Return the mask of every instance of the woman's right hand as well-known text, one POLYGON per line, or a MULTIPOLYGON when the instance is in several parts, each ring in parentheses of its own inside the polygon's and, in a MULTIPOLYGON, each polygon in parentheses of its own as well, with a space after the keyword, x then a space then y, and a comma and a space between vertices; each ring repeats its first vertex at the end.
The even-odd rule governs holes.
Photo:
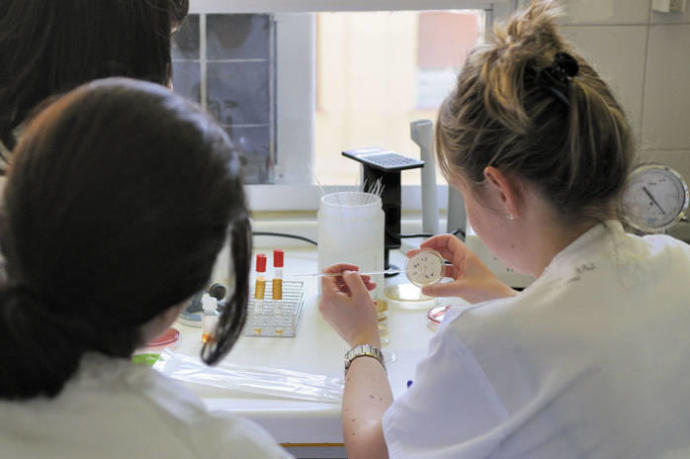
POLYGON ((452 265, 445 265, 443 275, 454 280, 424 287, 422 291, 425 295, 436 297, 460 297, 471 303, 476 303, 487 300, 512 296, 518 293, 499 280, 487 266, 455 236, 448 234, 443 234, 429 238, 420 245, 420 249, 415 249, 407 253, 409 258, 424 248, 430 248, 439 252, 452 265))
POLYGON ((356 265, 341 263, 327 267, 323 273, 341 275, 332 277, 326 276, 321 278, 322 294, 319 309, 323 317, 346 342, 352 347, 362 344, 369 344, 380 348, 381 344, 378 330, 377 314, 374 302, 368 292, 377 286, 368 275, 361 275, 356 271, 360 270, 356 265))

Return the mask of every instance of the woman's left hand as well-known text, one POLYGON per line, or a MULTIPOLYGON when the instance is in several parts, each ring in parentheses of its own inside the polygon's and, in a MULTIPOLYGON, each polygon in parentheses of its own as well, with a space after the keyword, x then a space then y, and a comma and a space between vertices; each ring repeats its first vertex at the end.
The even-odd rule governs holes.
POLYGON ((376 287, 376 283, 371 281, 369 277, 355 272, 359 269, 356 265, 346 264, 336 264, 327 268, 323 272, 342 274, 341 276, 322 277, 321 283, 322 289, 322 295, 319 308, 324 318, 349 345, 353 347, 362 344, 370 344, 380 348, 380 342, 375 305, 368 292, 376 287))

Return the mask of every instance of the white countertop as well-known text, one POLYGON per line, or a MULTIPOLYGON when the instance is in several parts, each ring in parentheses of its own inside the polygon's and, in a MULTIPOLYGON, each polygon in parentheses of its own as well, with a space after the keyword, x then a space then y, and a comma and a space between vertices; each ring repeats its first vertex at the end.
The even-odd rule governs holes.
MULTIPOLYGON (((325 323, 318 310, 318 278, 305 278, 305 301, 302 317, 295 338, 241 337, 221 364, 234 364, 286 369, 343 378, 343 356, 349 346, 325 323)), ((340 404, 311 402, 266 396, 196 384, 186 384, 200 396, 211 410, 223 410, 251 419, 263 426, 282 444, 341 444, 340 404)), ((408 380, 413 380, 416 365, 425 355, 433 330, 427 326, 426 312, 434 303, 426 303, 421 310, 404 309, 394 302, 389 302, 389 320, 390 343, 383 348, 387 359, 388 376, 395 396, 406 390, 408 380)), ((285 250, 285 278, 289 279, 290 273, 317 272, 317 253, 315 249, 285 250)), ((198 358, 201 348, 200 329, 179 324, 174 325, 182 333, 175 352, 198 358)), ((391 253, 392 262, 403 263, 404 257, 401 253, 391 253)), ((387 284, 405 282, 404 274, 387 280, 387 284)), ((461 299, 452 302, 461 305, 461 299)))

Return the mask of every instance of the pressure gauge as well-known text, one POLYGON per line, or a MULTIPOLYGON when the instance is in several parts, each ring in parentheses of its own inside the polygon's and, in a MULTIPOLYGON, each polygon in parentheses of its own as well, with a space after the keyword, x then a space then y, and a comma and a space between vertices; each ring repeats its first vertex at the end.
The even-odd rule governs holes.
POLYGON ((632 170, 624 189, 620 204, 622 218, 633 228, 644 233, 655 233, 662 232, 685 218, 689 200, 687 184, 681 175, 669 167, 657 164, 643 164, 632 170))
POLYGON ((405 272, 408 279, 411 283, 419 287, 435 284, 441 280, 443 276, 443 272, 444 260, 440 253, 432 249, 423 249, 410 258, 407 263, 405 272))

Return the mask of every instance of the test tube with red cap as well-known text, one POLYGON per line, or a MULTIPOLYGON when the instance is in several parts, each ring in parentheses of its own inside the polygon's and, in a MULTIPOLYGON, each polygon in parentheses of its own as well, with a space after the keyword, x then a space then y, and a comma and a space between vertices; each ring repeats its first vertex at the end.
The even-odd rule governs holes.
POLYGON ((273 251, 273 257, 274 277, 272 283, 272 298, 276 301, 276 305, 280 314, 282 314, 282 286, 283 276, 284 256, 284 252, 277 249, 273 251))
POLYGON ((265 254, 257 254, 256 259, 256 270, 255 291, 254 295, 255 303, 255 313, 262 314, 263 312, 263 303, 265 292, 266 277, 265 276, 267 262, 267 258, 265 254))

